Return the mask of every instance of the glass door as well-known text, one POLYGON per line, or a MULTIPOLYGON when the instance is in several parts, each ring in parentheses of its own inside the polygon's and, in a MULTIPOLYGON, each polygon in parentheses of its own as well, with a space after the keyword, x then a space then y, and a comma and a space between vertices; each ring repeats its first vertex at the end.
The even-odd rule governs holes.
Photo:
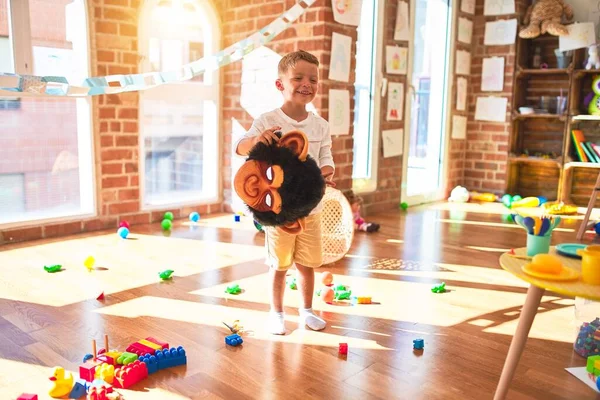
POLYGON ((409 63, 408 80, 408 91, 406 104, 405 149, 403 172, 402 201, 412 205, 438 200, 444 197, 444 168, 448 110, 450 87, 450 74, 451 24, 453 11, 452 0, 412 0, 412 42, 409 50, 413 53, 409 63))

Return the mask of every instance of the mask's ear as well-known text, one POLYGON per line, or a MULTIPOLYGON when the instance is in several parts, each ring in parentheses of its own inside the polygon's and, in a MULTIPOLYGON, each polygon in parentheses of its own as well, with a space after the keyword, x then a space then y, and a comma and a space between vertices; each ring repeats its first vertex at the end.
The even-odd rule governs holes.
POLYGON ((303 132, 299 131, 290 131, 283 136, 277 144, 281 147, 286 147, 292 150, 298 157, 299 161, 305 161, 307 157, 309 144, 308 140, 306 136, 303 132))
POLYGON ((293 234, 295 235, 299 234, 304 230, 305 224, 305 218, 301 218, 289 223, 284 225, 278 226, 277 228, 289 234, 293 234))

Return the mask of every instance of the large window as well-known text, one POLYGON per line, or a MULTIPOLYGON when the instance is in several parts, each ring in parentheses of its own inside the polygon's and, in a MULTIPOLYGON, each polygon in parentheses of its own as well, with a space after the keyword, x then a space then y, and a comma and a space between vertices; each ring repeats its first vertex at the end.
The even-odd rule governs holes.
MULTIPOLYGON (((188 81, 166 84, 140 93, 140 122, 143 199, 142 208, 157 208, 173 204, 211 202, 218 199, 219 167, 219 126, 218 121, 219 99, 219 74, 217 70, 207 72, 188 81)), ((151 0, 144 2, 140 18, 139 31, 142 72, 173 71, 185 64, 213 54, 219 47, 219 33, 218 20, 214 10, 203 0, 151 0)))
MULTIPOLYGON (((90 98, 38 97, 23 97, 0 97, 0 225, 12 224, 74 216, 90 215, 94 213, 94 186, 91 135, 90 98)), ((64 76, 71 82, 79 85, 89 74, 88 29, 85 0, 0 0, 0 71, 20 74, 64 76)))
POLYGON ((377 179, 377 150, 378 136, 379 97, 376 93, 376 89, 380 70, 380 56, 377 50, 382 48, 382 44, 376 39, 382 35, 381 24, 381 17, 383 10, 384 1, 380 0, 371 1, 363 1, 358 31, 356 62, 354 122, 354 134, 353 187, 357 192, 372 191, 376 189, 377 179))

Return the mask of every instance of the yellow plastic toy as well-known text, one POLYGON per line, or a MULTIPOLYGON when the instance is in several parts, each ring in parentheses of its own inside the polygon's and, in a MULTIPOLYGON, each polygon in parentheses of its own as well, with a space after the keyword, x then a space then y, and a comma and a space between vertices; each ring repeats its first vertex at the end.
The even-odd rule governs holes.
POLYGON ((578 212, 578 207, 573 205, 566 205, 562 203, 546 203, 542 206, 545 208, 545 212, 552 215, 576 215, 578 212))
POLYGON ((84 266, 89 270, 87 271, 92 271, 94 268, 95 262, 95 258, 92 256, 88 256, 84 261, 84 266))
POLYGON ((104 363, 106 364, 102 364, 96 368, 95 374, 95 378, 100 379, 108 383, 108 384, 112 384, 114 379, 114 365, 108 364, 104 363))
POLYGON ((512 209, 516 208, 525 207, 537 207, 541 204, 539 198, 535 197, 527 197, 512 203, 511 206, 512 209))
POLYGON ((600 245, 591 245, 583 249, 578 249, 576 253, 582 256, 582 278, 585 283, 596 285, 600 285, 600 245))
POLYGON ((533 257, 531 263, 527 264, 522 267, 523 272, 534 277, 542 279, 558 281, 567 281, 579 279, 579 273, 573 269, 563 266, 562 263, 558 257, 550 254, 538 254, 533 257))
POLYGON ((48 394, 54 398, 60 398, 67 395, 71 392, 73 385, 73 376, 70 372, 66 372, 63 367, 54 367, 53 374, 49 379, 53 382, 52 387, 48 394))
POLYGON ((490 193, 469 192, 469 200, 473 201, 488 202, 494 202, 497 200, 497 196, 495 194, 491 193, 490 193))

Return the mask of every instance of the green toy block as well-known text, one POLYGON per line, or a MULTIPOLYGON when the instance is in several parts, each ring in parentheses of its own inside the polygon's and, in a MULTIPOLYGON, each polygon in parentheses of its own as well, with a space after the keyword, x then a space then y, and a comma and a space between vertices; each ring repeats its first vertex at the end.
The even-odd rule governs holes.
POLYGON ((599 375, 595 372, 598 371, 595 367, 595 365, 596 361, 600 361, 600 355, 596 355, 594 356, 589 356, 587 359, 587 363, 586 368, 587 372, 592 373, 595 375, 599 375))
POLYGON ((239 286, 239 284, 235 284, 233 285, 227 286, 226 291, 229 294, 237 294, 241 293, 241 289, 239 286))

